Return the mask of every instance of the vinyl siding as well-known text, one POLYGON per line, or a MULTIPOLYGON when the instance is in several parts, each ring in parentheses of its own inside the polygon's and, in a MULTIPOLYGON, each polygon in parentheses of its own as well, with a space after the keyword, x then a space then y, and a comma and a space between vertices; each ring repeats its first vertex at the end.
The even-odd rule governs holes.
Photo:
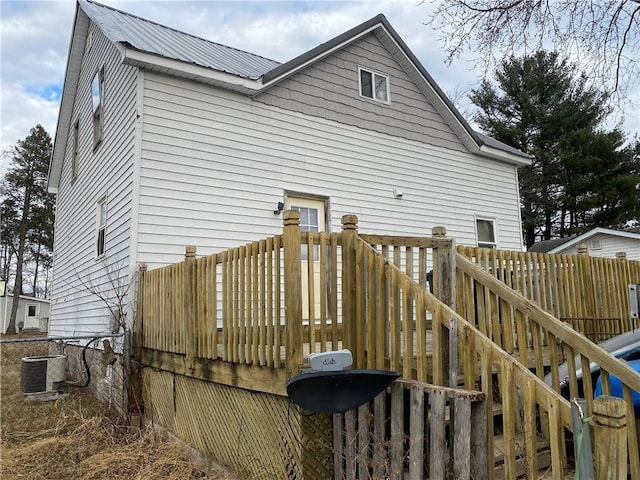
POLYGON ((467 151, 451 128, 444 120, 405 71, 374 34, 369 34, 357 42, 310 66, 255 97, 255 101, 373 131, 459 151, 467 151), (359 67, 389 76, 390 100, 388 104, 361 97, 359 93, 359 67))
POLYGON ((138 244, 138 261, 147 262, 150 268, 182 260, 185 245, 196 245, 200 256, 281 232, 282 218, 272 213, 286 191, 329 197, 330 215, 329 230, 339 231, 341 215, 355 213, 360 217, 359 231, 373 234, 430 235, 432 226, 444 225, 460 244, 476 244, 474 215, 496 218, 499 247, 521 249, 516 170, 512 166, 458 151, 272 106, 229 92, 187 81, 145 72, 141 165, 138 244), (395 199, 392 193, 394 186, 405 192, 402 200, 395 199))
POLYGON ((113 297, 114 283, 125 289, 128 282, 132 197, 132 170, 134 150, 134 133, 136 118, 136 68, 120 65, 120 53, 92 22, 88 28, 93 37, 93 45, 89 52, 84 52, 71 123, 80 122, 78 175, 74 182, 71 177, 71 160, 73 140, 73 128, 68 136, 56 206, 53 289, 50 334, 55 335, 88 334, 107 331, 109 327, 109 312, 100 296, 107 300, 113 297), (97 70, 102 67, 105 71, 103 105, 103 139, 100 146, 93 150, 93 125, 91 95, 91 82, 97 70), (96 259, 97 219, 97 202, 107 196, 106 252, 103 259, 96 259), (105 275, 108 270, 111 280, 105 275))
MULTIPOLYGON (((640 261, 640 240, 599 233, 591 237, 584 242, 587 246, 589 255, 595 257, 616 258, 616 252, 626 252, 626 258, 629 260, 635 260, 640 261), (591 242, 594 240, 599 240, 602 248, 593 250, 591 242)), ((564 251, 558 252, 564 254, 577 254, 577 245, 564 251)))

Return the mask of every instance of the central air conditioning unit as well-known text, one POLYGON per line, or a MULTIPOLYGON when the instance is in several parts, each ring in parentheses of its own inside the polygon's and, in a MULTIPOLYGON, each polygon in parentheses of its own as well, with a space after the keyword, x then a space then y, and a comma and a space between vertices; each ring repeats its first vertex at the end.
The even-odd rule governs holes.
POLYGON ((21 384, 22 392, 25 396, 33 395, 52 394, 57 394, 66 378, 67 358, 65 355, 49 355, 45 356, 26 357, 22 358, 21 384))

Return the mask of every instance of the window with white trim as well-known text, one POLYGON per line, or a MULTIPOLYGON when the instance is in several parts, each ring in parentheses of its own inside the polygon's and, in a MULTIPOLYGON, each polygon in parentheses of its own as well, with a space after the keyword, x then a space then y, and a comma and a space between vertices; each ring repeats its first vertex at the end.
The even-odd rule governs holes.
MULTIPOLYGON (((324 201, 320 200, 288 197, 287 201, 288 205, 288 209, 294 210, 300 212, 300 230, 303 232, 320 232, 325 231, 324 206, 324 201)), ((307 261, 309 257, 308 245, 301 245, 301 261, 307 261)), ((314 261, 318 261, 320 253, 319 245, 315 244, 313 251, 314 261)))
POLYGON ((93 121, 94 143, 94 150, 101 142, 103 137, 104 97, 104 68, 100 68, 96 73, 92 81, 91 88, 93 121))
POLYGON ((72 180, 75 180, 78 174, 78 160, 79 138, 79 119, 74 125, 73 134, 73 138, 72 149, 73 147, 72 156, 72 180))
POLYGON ((360 96, 385 103, 389 103, 389 77, 386 75, 361 68, 359 68, 359 82, 360 96))
POLYGON ((106 196, 98 202, 98 227, 97 231, 96 252, 96 256, 99 257, 103 256, 105 252, 106 229, 107 209, 107 205, 106 196))
POLYGON ((496 229, 496 223, 494 219, 482 218, 476 218, 476 238, 478 247, 489 248, 497 248, 496 229))

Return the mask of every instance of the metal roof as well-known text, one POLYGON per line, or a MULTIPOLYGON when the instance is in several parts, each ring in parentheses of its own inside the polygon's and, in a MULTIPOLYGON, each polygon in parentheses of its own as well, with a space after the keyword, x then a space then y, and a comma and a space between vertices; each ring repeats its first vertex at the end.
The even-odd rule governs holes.
POLYGON ((499 149, 508 153, 530 159, 534 157, 522 151, 512 147, 508 145, 482 133, 474 129, 474 133, 479 141, 479 142, 490 147, 499 149))
MULTIPOLYGON (((458 125, 457 134, 470 151, 486 155, 481 148, 487 146, 506 153, 509 157, 507 161, 520 165, 528 164, 532 157, 499 141, 473 130, 382 14, 375 17, 298 57, 284 64, 264 57, 197 37, 101 4, 90 0, 78 0, 78 6, 101 30, 113 43, 120 44, 127 49, 196 66, 234 76, 245 81, 255 82, 258 90, 261 83, 266 89, 301 68, 308 62, 312 63, 322 58, 334 48, 366 31, 380 27, 392 38, 396 53, 407 57, 420 73, 424 83, 429 85, 440 112, 447 121, 458 125)), ((83 22, 77 11, 73 35, 86 35, 86 30, 75 32, 76 25, 83 22)), ((79 62, 78 53, 70 51, 69 62, 79 62)), ((72 108, 62 101, 60 122, 63 112, 72 108)), ((65 90, 71 86, 66 84, 71 77, 68 69, 65 79, 65 90)), ((58 162, 62 161, 58 156, 64 154, 53 148, 58 162)), ((50 186, 54 192, 58 184, 50 181, 50 186)), ((252 92, 239 88, 240 93, 248 94, 252 92)), ((56 145, 58 141, 58 133, 65 128, 56 130, 56 145)), ((235 88, 227 82, 224 88, 235 88)), ((52 170, 54 174, 59 175, 59 171, 52 170)))
POLYGON ((182 32, 89 0, 79 0, 79 5, 92 21, 97 24, 109 39, 140 51, 197 65, 249 79, 257 79, 267 72, 277 67, 281 63, 251 53, 213 42, 182 32))

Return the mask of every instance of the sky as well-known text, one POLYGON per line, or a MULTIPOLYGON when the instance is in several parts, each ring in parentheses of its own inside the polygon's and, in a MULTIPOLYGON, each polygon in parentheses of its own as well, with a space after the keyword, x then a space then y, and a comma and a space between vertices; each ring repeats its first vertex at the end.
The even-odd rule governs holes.
MULTIPOLYGON (((476 66, 472 52, 448 65, 436 30, 426 24, 434 6, 430 1, 410 0, 312 1, 304 2, 267 1, 158 0, 148 1, 118 0, 101 0, 107 5, 200 37, 284 62, 381 13, 385 16, 435 80, 468 120, 472 111, 466 96, 488 73, 476 66)), ((0 0, 0 126, 0 152, 27 136, 31 128, 40 123, 54 137, 75 11, 75 0, 21 1, 0 0)), ((632 93, 623 128, 629 136, 640 134, 640 88, 632 93)), ((6 168, 8 162, 5 157, 0 164, 0 172, 6 168)))

